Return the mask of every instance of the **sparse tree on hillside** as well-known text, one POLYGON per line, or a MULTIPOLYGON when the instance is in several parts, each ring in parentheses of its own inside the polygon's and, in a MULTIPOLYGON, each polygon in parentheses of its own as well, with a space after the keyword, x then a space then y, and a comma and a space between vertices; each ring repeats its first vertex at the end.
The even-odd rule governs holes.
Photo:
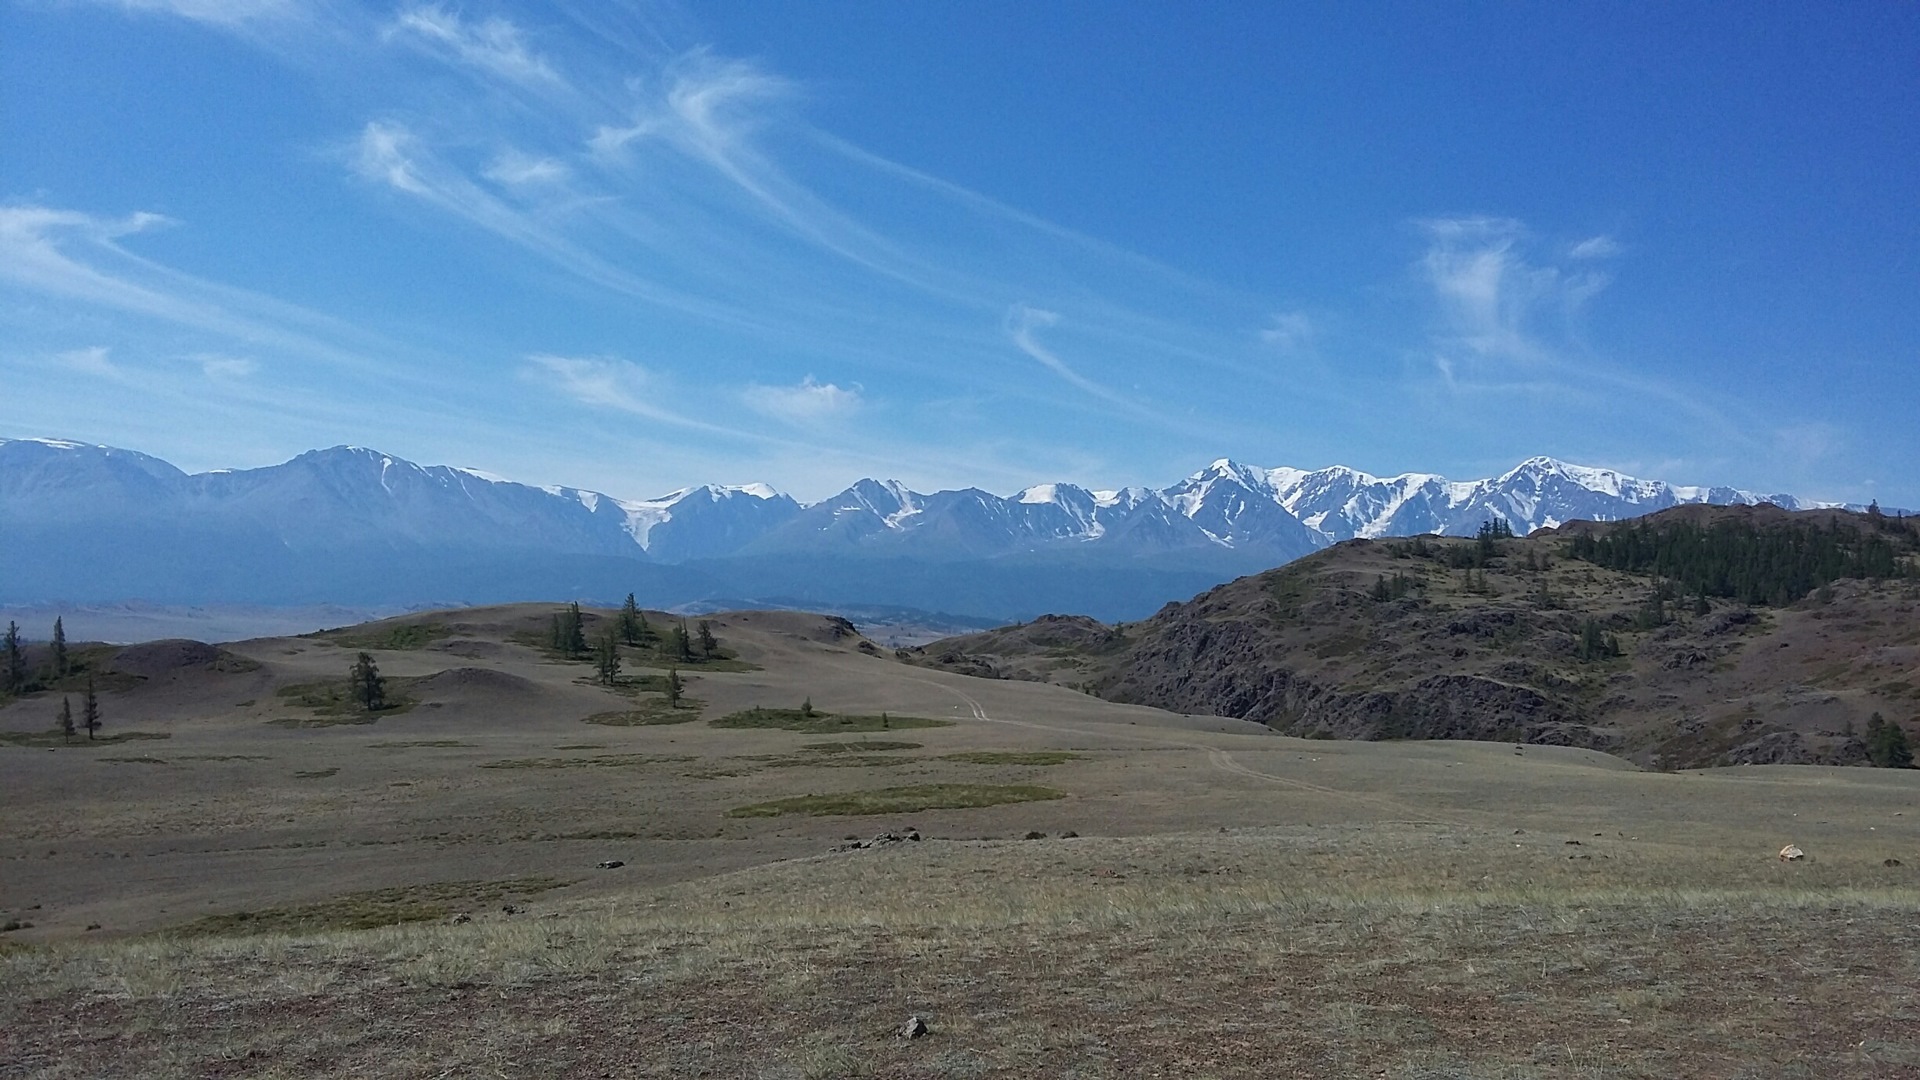
POLYGON ((1604 632, 1598 621, 1590 617, 1585 622, 1576 644, 1576 655, 1578 659, 1590 661, 1606 659, 1621 655, 1623 651, 1616 636, 1610 633, 1604 632))
POLYGON ((811 703, 810 696, 803 701, 800 711, 803 717, 811 718, 816 713, 811 703))
POLYGON ((0 689, 10 693, 18 692, 25 684, 25 663, 17 623, 10 621, 4 639, 4 649, 3 666, 0 666, 0 677, 4 682, 0 689))
POLYGON ((53 677, 57 679, 66 676, 69 671, 69 661, 66 638, 62 618, 56 617, 50 645, 50 661, 53 677))
POLYGON ((563 624, 565 631, 565 646, 564 651, 569 658, 577 658, 587 655, 588 645, 584 632, 584 619, 579 603, 575 601, 570 603, 569 608, 563 619, 563 624))
POLYGON ((1914 764, 1914 758, 1905 733, 1899 724, 1886 721, 1879 712, 1875 712, 1870 718, 1867 729, 1866 742, 1869 758, 1875 766, 1895 768, 1911 768, 1914 764))
POLYGON ((700 648, 703 659, 711 659, 717 651, 718 643, 712 631, 710 621, 702 620, 697 625, 697 635, 700 648))
POLYGON ((70 742, 76 732, 76 728, 71 708, 70 699, 63 696, 61 708, 58 714, 58 726, 63 736, 64 741, 70 742))
POLYGON ((598 680, 609 687, 614 685, 620 670, 621 664, 618 641, 613 630, 608 628, 601 637, 598 644, 596 659, 596 672, 598 680))
POLYGON ((669 644, 673 657, 682 662, 692 662, 694 658, 689 634, 684 621, 673 630, 669 644))
POLYGON ((684 686, 676 668, 670 668, 666 679, 665 690, 667 701, 670 708, 677 708, 681 700, 684 686))
POLYGON ((102 726, 101 711, 95 689, 93 677, 89 674, 83 703, 82 726, 86 729, 90 741, 94 739, 97 733, 102 726))
POLYGON ((644 622, 639 612, 634 594, 630 592, 626 597, 618 621, 619 634, 624 644, 635 647, 641 643, 641 632, 644 622))
POLYGON ((350 691, 354 699, 368 712, 377 711, 385 706, 385 681, 378 671, 377 665, 369 653, 360 652, 350 674, 350 691))

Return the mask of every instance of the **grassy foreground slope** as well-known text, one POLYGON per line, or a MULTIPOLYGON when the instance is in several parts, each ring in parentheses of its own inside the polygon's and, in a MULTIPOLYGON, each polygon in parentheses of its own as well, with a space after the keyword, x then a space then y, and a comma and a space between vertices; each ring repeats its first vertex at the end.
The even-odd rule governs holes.
POLYGON ((938 642, 902 654, 910 662, 971 675, 1051 681, 1085 689, 1112 700, 1255 720, 1292 735, 1353 739, 1456 738, 1594 747, 1666 768, 1751 763, 1862 763, 1874 714, 1920 737, 1920 533, 1916 522, 1835 511, 1789 514, 1771 507, 1684 507, 1635 522, 1573 525, 1525 538, 1351 541, 1272 571, 1231 582, 1138 623, 1107 627, 1082 618, 1056 618, 938 642))
MULTIPOLYGON (((1881 1077, 1919 1074, 1920 772, 1787 765, 1663 773, 1579 746, 1287 738, 1259 725, 1119 704, 1044 682, 980 679, 899 663, 840 621, 779 611, 713 615, 721 663, 683 666, 684 700, 669 705, 657 644, 627 649, 613 686, 543 644, 553 604, 424 614, 320 636, 232 643, 221 656, 183 645, 134 653, 140 672, 103 697, 109 732, 166 736, 93 747, 46 740, 47 694, 0 705, 0 730, 35 737, 0 745, 0 1077, 660 1076, 765 1077, 1881 1077), (365 648, 414 704, 361 722, 309 687, 337 681, 365 648), (897 1030, 916 1013, 932 1033, 909 1042, 897 1030), (1810 858, 1781 863, 1788 842, 1810 858)), ((585 611, 589 637, 613 615, 585 611)))

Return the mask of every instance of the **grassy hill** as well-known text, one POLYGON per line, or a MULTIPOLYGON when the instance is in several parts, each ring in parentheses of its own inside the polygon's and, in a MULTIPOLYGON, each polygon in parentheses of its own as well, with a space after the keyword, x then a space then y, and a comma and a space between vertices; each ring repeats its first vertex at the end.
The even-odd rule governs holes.
POLYGON ((1913 521, 1837 511, 1790 513, 1770 507, 1685 507, 1626 524, 1579 523, 1521 538, 1353 540, 1275 570, 1231 582, 1138 623, 1107 627, 1083 619, 1050 620, 937 642, 901 655, 910 662, 970 674, 1057 682, 1120 702, 1255 720, 1290 735, 1345 739, 1457 738, 1595 747, 1662 768, 1749 763, 1858 763, 1868 761, 1867 731, 1874 715, 1920 730, 1920 530, 1913 521))

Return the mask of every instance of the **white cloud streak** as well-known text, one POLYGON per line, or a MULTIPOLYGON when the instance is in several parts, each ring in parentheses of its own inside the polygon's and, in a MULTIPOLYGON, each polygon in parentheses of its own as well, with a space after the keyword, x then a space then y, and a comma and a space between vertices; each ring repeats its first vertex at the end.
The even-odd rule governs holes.
POLYGON ((74 371, 97 377, 118 378, 122 373, 110 360, 110 348, 103 346, 93 346, 63 352, 56 355, 54 359, 61 365, 74 371))
POLYGON ((842 387, 832 383, 819 383, 809 374, 798 386, 779 386, 751 385, 742 394, 743 402, 756 412, 800 426, 808 426, 845 419, 858 412, 864 405, 861 386, 842 387))
POLYGON ((496 16, 471 23, 439 4, 413 6, 400 12, 382 35, 386 41, 398 40, 410 43, 444 59, 452 61, 522 84, 560 84, 561 78, 546 59, 529 48, 522 29, 509 20, 496 16))
POLYGON ((299 12, 300 5, 291 0, 97 0, 105 6, 117 7, 130 12, 165 14, 225 27, 233 27, 258 20, 283 17, 299 12))
POLYGON ((1590 260, 1610 258, 1620 255, 1624 249, 1615 239, 1607 235, 1601 234, 1582 241, 1572 246, 1568 253, 1568 258, 1575 260, 1590 260))

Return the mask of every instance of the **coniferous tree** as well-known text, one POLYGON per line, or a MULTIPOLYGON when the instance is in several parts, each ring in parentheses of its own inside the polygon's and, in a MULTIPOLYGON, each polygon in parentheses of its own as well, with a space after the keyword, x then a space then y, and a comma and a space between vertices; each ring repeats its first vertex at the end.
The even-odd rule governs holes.
POLYGON ((565 633, 565 653, 570 658, 580 658, 588 653, 588 645, 584 632, 584 619, 579 603, 575 601, 570 603, 568 611, 565 616, 563 622, 565 633))
POLYGON ((82 726, 87 730, 90 741, 94 739, 97 732, 102 726, 101 711, 95 689, 93 677, 89 674, 83 706, 82 726))
POLYGON ((4 680, 4 684, 0 686, 0 690, 10 693, 19 692, 25 685, 25 663, 17 623, 10 621, 4 639, 4 655, 0 657, 0 680, 4 680))
POLYGON ((64 741, 70 742, 76 732, 76 728, 71 708, 70 699, 63 696, 61 708, 58 717, 58 726, 63 736, 64 741))
POLYGON ((669 644, 673 657, 682 662, 692 662, 694 658, 690 638, 684 621, 673 630, 669 644))
POLYGON ((563 653, 565 646, 565 637, 562 614, 556 613, 552 617, 550 623, 548 643, 550 649, 557 653, 563 653))
POLYGON ((614 685, 621 666, 618 641, 613 630, 608 628, 599 640, 596 658, 596 671, 598 679, 604 684, 610 686, 614 685))
POLYGON ((666 680, 665 691, 669 707, 677 708, 682 697, 684 686, 676 668, 670 668, 666 680))
POLYGON ((622 641, 629 646, 636 646, 640 644, 640 635, 642 623, 634 594, 630 592, 626 597, 619 618, 618 626, 622 641))
POLYGON ((50 647, 50 660, 53 678, 61 678, 67 675, 69 670, 69 661, 66 638, 61 617, 56 617, 50 647))
POLYGON ((1866 740, 1869 759, 1875 766, 1895 768, 1912 768, 1914 763, 1913 753, 1904 731, 1898 724, 1887 721, 1876 711, 1870 718, 1867 729, 1866 740))
POLYGON ((368 712, 378 711, 385 706, 385 681, 379 672, 376 663, 368 652, 360 652, 350 674, 350 691, 354 699, 368 712))
POLYGON ((697 625, 697 637, 703 659, 711 659, 717 651, 718 643, 712 632, 710 621, 702 620, 697 625))
POLYGON ((802 716, 810 718, 814 715, 814 709, 811 703, 810 696, 804 700, 800 711, 802 716))

